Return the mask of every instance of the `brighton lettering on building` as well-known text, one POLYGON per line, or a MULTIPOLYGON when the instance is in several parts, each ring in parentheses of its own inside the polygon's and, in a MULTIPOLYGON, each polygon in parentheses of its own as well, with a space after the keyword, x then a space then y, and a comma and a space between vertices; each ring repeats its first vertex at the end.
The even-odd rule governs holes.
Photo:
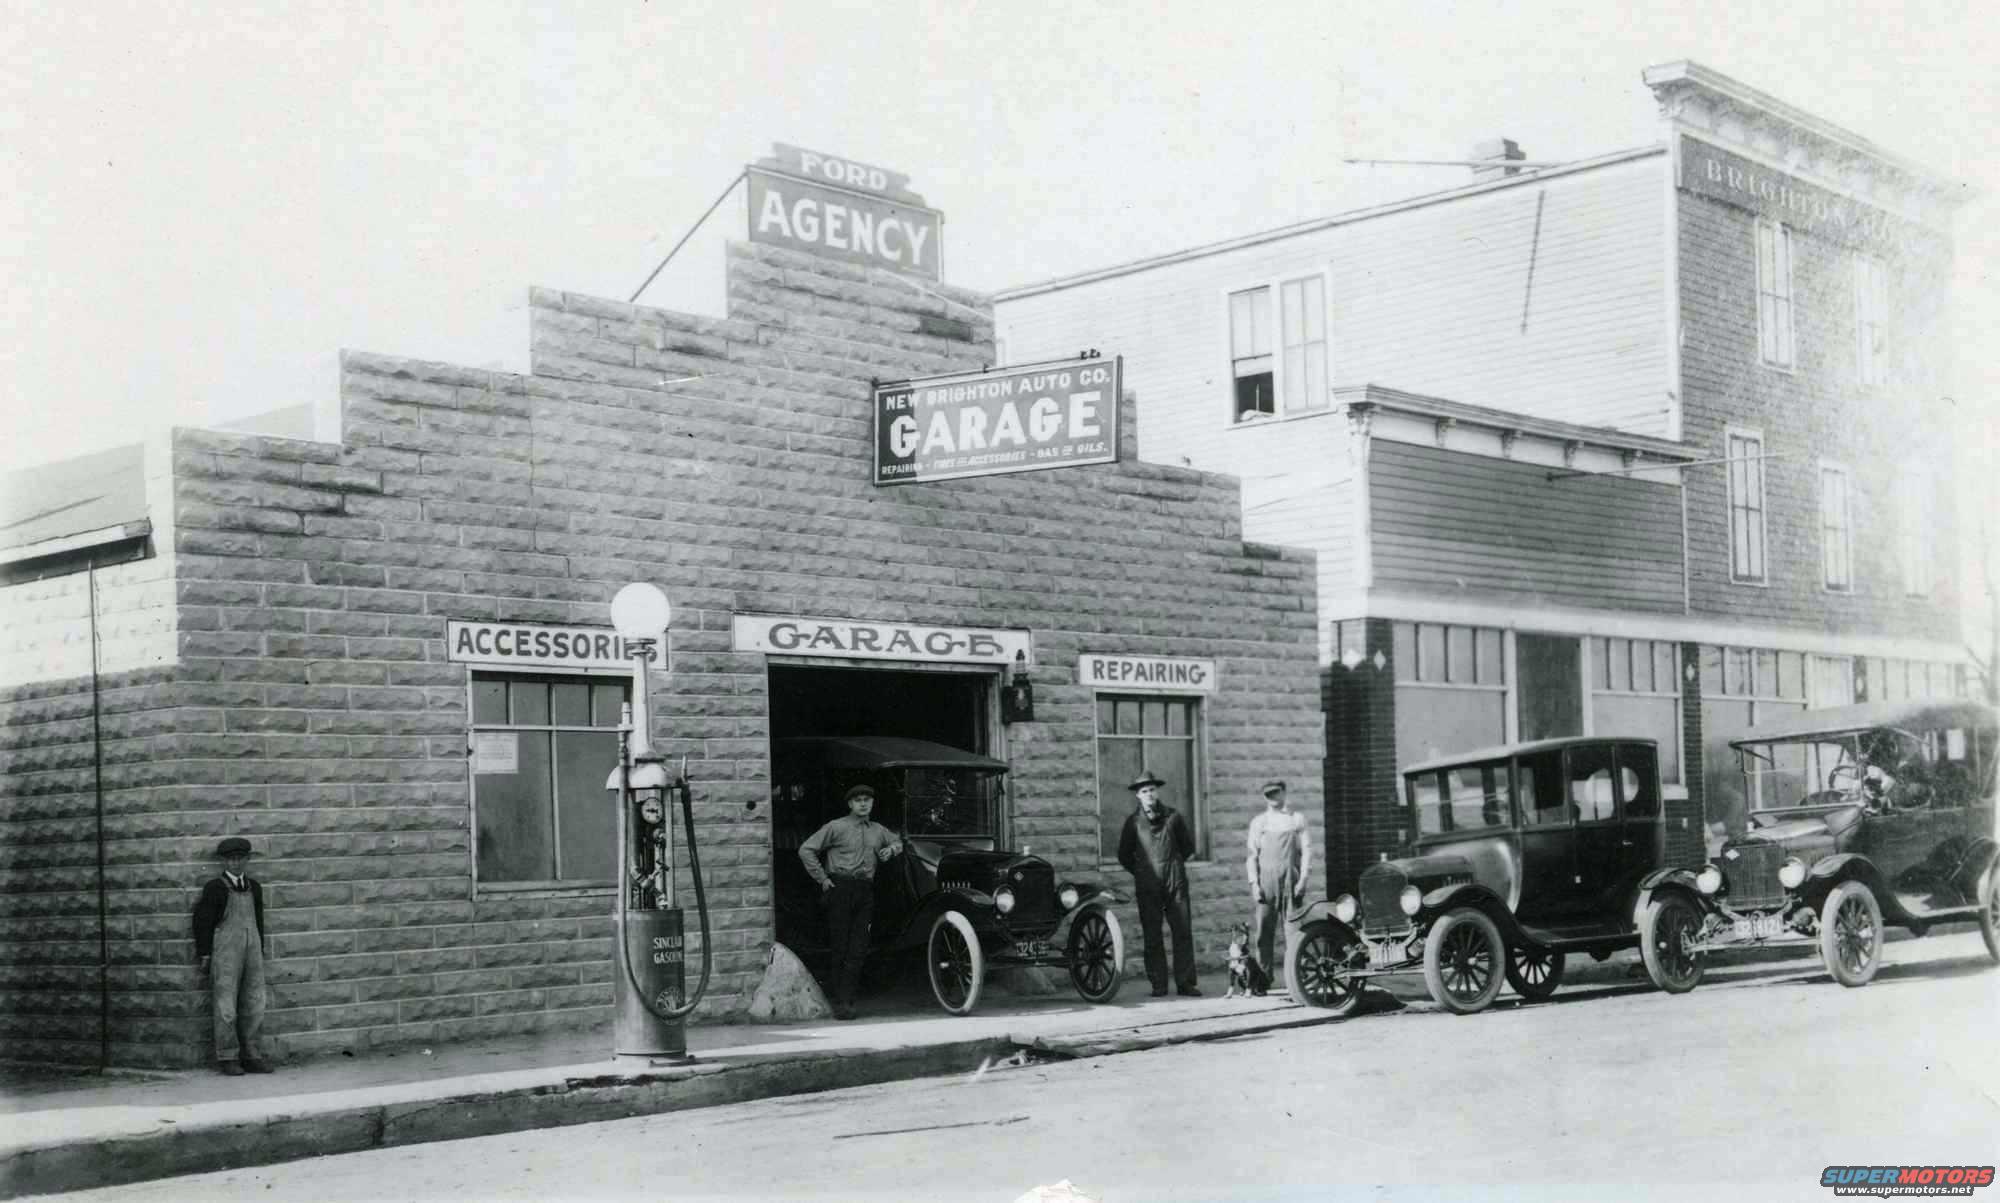
POLYGON ((1116 357, 1052 362, 987 372, 904 381, 878 387, 875 394, 875 484, 886 485, 1002 474, 1115 462, 1118 454, 1117 414, 1122 364, 1116 357))

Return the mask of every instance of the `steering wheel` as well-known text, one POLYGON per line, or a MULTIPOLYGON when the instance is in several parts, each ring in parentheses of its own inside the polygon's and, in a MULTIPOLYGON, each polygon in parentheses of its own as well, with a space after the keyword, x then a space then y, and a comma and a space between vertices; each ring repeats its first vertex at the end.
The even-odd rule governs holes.
POLYGON ((1859 764, 1852 762, 1847 762, 1835 766, 1827 775, 1826 784, 1828 789, 1850 790, 1859 789, 1861 782, 1861 770, 1859 764), (1843 776, 1851 780, 1844 786, 1838 784, 1843 776))

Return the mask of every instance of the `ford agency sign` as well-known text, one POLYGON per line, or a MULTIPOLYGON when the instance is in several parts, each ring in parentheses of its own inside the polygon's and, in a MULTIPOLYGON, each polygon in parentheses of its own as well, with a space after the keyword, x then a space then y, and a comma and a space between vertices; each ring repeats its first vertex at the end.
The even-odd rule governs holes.
POLYGON ((908 190, 906 176, 821 153, 778 143, 775 155, 747 168, 750 240, 941 280, 941 214, 924 206, 922 197, 908 190))
POLYGON ((885 485, 1013 473, 1116 461, 1121 359, 1070 360, 971 374, 906 381, 878 387, 875 394, 875 485, 885 485))

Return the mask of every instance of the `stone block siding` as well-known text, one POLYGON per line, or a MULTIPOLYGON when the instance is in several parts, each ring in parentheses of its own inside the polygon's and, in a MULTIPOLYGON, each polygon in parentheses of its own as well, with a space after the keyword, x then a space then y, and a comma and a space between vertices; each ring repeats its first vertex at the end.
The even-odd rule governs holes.
MULTIPOLYGON (((760 976, 772 930, 765 658, 730 650, 732 614, 754 610, 1032 629, 1039 720, 1007 729, 1016 835, 1065 874, 1098 874, 1093 695, 1073 680, 1082 650, 1216 657, 1226 688, 1207 708, 1210 856, 1194 873, 1204 959, 1219 964, 1227 926, 1243 915, 1242 837, 1264 776, 1289 776, 1307 813, 1317 813, 1320 743, 1310 556, 1242 544, 1234 480, 1140 463, 886 489, 871 487, 870 380, 983 366, 991 359, 991 309, 971 294, 766 248, 731 248, 731 320, 697 318, 545 290, 532 293, 534 374, 523 376, 355 352, 342 357, 343 445, 183 431, 174 442, 179 663, 135 688, 160 706, 106 736, 115 1013, 121 1063, 183 1065, 207 1059, 206 1003, 194 978, 187 918, 218 834, 242 832, 257 843, 273 948, 271 1038, 285 1056, 602 1023, 611 1005, 611 909, 606 895, 477 896, 470 875, 466 668, 446 662, 446 618, 608 624, 608 598, 628 579, 654 580, 674 598, 673 671, 653 680, 658 747, 689 759, 713 932, 714 974, 699 1018, 739 1011, 760 976)), ((52 956, 95 967, 95 868, 82 864, 76 825, 93 801, 68 727, 60 787, 9 768, 9 808, 32 789, 34 820, 69 823, 45 867, 9 841, 10 929, 22 967, 11 982, 45 998, 8 1015, 16 1031, 96 1003, 95 985, 37 967, 52 956)), ((95 1012, 65 1027, 67 1059, 94 1060, 95 1012)), ((51 686, 6 705, 48 710, 51 686)), ((76 685, 55 696, 73 724, 76 685)))
POLYGON ((1940 401, 1950 356, 1942 320, 1949 265, 1943 254, 1890 259, 1894 367, 1890 386, 1862 386, 1857 371, 1852 249, 1796 228, 1793 232, 1796 369, 1787 373, 1759 363, 1754 216, 1731 206, 1683 192, 1679 197, 1683 440, 1709 458, 1725 454, 1724 428, 1731 423, 1762 429, 1767 459, 1768 585, 1731 583, 1726 471, 1720 464, 1686 471, 1691 612, 1744 622, 1953 641, 1957 640, 1957 540, 1951 476, 1954 410, 1940 401), (1929 598, 1906 598, 1898 555, 1900 528, 1896 486, 1915 469, 1931 473, 1936 492, 1935 589, 1929 598), (1822 588, 1819 467, 1822 458, 1845 464, 1852 482, 1854 590, 1833 594, 1822 588))

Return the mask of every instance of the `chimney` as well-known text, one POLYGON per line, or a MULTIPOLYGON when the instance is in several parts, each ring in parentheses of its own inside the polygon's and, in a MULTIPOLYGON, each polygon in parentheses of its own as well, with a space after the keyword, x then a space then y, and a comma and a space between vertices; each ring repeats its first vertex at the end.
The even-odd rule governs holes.
POLYGON ((1482 164, 1491 162, 1491 166, 1480 165, 1473 168, 1475 179, 1484 180, 1519 174, 1520 168, 1503 166, 1507 163, 1523 161, 1526 157, 1519 145, 1511 139, 1503 137, 1480 142, 1473 147, 1469 158, 1482 164))

